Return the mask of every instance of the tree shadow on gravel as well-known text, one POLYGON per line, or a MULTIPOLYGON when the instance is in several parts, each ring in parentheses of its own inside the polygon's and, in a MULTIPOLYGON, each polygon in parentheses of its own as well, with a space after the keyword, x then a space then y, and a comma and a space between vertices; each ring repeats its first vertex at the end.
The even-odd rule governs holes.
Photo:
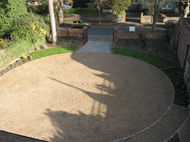
MULTIPOLYGON (((57 82, 61 84, 65 87, 78 90, 93 100, 93 102, 90 107, 89 113, 83 112, 79 110, 74 110, 75 113, 71 112, 67 112, 62 110, 47 109, 45 115, 48 116, 55 130, 53 137, 50 138, 50 141, 55 142, 69 141, 78 142, 84 141, 88 142, 107 141, 111 141, 127 136, 131 135, 141 130, 150 125, 162 115, 167 109, 167 105, 162 105, 158 102, 159 96, 154 89, 150 89, 149 85, 146 85, 147 78, 142 76, 150 75, 148 76, 151 77, 151 71, 155 70, 151 66, 150 72, 147 74, 147 69, 142 66, 132 69, 133 64, 139 65, 135 63, 130 63, 126 64, 122 57, 119 62, 113 59, 111 56, 108 58, 101 58, 108 55, 106 54, 102 56, 98 54, 95 56, 92 54, 85 53, 87 54, 79 53, 72 55, 72 59, 81 64, 87 67, 92 70, 95 70, 102 73, 91 73, 95 76, 104 80, 101 84, 97 83, 95 87, 100 91, 96 92, 92 92, 80 87, 72 85, 71 83, 65 82, 63 78, 48 77, 51 81, 57 82), (140 76, 136 76, 135 72, 140 73, 140 76), (141 93, 145 89, 145 94, 141 93), (138 79, 141 77, 142 79, 138 79)), ((158 73, 158 76, 155 76, 155 80, 163 76, 158 73)), ((160 86, 157 82, 151 84, 160 86)), ((159 87, 161 87, 168 84, 164 84, 159 87)), ((167 103, 167 97, 166 100, 167 103)))

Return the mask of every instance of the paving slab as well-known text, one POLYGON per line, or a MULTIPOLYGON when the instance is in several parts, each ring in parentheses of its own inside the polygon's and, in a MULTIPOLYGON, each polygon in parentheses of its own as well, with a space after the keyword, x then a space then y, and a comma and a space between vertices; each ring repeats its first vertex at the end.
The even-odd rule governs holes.
POLYGON ((110 54, 111 52, 111 50, 113 42, 98 41, 88 41, 85 45, 80 48, 77 52, 89 52, 102 53, 106 53, 110 54))
MULTIPOLYGON (((25 64, 6 74, 0 78, 0 130, 2 130, 16 134, 52 142, 68 142, 72 141, 77 142, 89 142, 110 141, 137 133, 147 128, 156 122, 167 112, 173 101, 174 93, 173 87, 170 80, 159 70, 151 65, 139 60, 130 57, 108 54, 86 53, 77 53, 75 54, 64 54, 47 57, 25 64)), ((164 122, 166 130, 171 126, 164 122)), ((180 113, 176 113, 175 117, 179 117, 180 113)))

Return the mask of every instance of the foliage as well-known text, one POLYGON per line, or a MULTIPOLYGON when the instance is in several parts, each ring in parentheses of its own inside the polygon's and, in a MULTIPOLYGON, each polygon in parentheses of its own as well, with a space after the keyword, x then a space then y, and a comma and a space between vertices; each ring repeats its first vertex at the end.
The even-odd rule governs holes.
POLYGON ((22 17, 16 21, 13 28, 13 32, 11 33, 11 37, 15 40, 28 40, 33 43, 37 43, 43 39, 44 39, 45 35, 49 34, 49 28, 47 24, 46 24, 41 16, 30 13, 22 17))
MULTIPOLYGON (((22 56, 26 53, 27 53, 35 48, 35 46, 39 46, 40 45, 35 45, 30 42, 31 41, 25 40, 20 41, 22 40, 18 41, 16 41, 10 44, 9 45, 9 46, 5 48, 5 52, 4 54, 0 54, 0 69, 4 68, 6 66, 12 61, 17 58, 21 57, 22 56)), ((38 43, 41 44, 43 43, 38 43)), ((42 42, 44 42, 43 40, 42 42)))
POLYGON ((83 8, 87 8, 88 7, 88 3, 90 3, 90 0, 73 0, 73 4, 74 8, 79 8, 77 7, 83 8))
POLYGON ((42 15, 47 15, 49 12, 48 5, 48 1, 46 0, 39 0, 37 1, 41 3, 41 5, 33 6, 28 6, 27 8, 28 12, 30 12, 42 15))
POLYGON ((178 4, 179 12, 182 18, 184 15, 185 8, 188 6, 188 0, 182 0, 184 1, 180 1, 178 4))
POLYGON ((118 15, 123 15, 130 5, 131 4, 131 0, 112 0, 113 3, 112 8, 113 12, 118 15))
POLYGON ((1 12, 0 19, 0 37, 7 36, 5 35, 10 35, 12 27, 13 27, 13 23, 21 17, 25 15, 27 12, 26 6, 23 4, 25 4, 25 0, 2 0, 0 3, 0 14, 1 12))
POLYGON ((151 53, 138 50, 130 48, 125 48, 115 47, 113 51, 114 54, 118 54, 132 57, 142 60, 149 63, 150 64, 154 65, 155 67, 162 68, 166 68, 176 66, 177 64, 167 59, 160 56, 154 55, 156 54, 151 54, 151 53))
POLYGON ((8 46, 9 43, 7 39, 4 39, 0 38, 0 49, 2 49, 8 46))
POLYGON ((76 8, 66 9, 64 8, 63 10, 65 14, 97 14, 98 12, 99 11, 95 8, 76 8))
POLYGON ((54 48, 43 50, 32 52, 30 55, 38 59, 44 57, 53 55, 57 54, 70 53, 74 52, 74 50, 78 47, 76 46, 65 46, 67 47, 62 47, 54 48))

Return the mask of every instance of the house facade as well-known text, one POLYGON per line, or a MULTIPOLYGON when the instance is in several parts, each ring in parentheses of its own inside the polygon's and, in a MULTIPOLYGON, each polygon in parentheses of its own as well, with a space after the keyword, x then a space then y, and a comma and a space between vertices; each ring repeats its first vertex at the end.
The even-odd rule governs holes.
MULTIPOLYGON (((129 7, 129 11, 142 11, 146 9, 150 9, 152 8, 153 10, 154 5, 154 1, 152 0, 146 0, 146 2, 142 2, 142 0, 131 0, 131 6, 129 7)), ((166 12, 173 12, 178 13, 178 9, 177 7, 178 3, 171 0, 166 0, 162 2, 161 5, 161 11, 166 12)))

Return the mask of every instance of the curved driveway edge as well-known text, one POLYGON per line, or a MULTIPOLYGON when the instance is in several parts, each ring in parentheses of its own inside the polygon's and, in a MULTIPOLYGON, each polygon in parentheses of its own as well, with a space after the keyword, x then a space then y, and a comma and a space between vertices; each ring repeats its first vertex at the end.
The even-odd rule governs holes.
POLYGON ((10 132, 35 138, 50 141, 109 141, 131 135, 140 131, 149 126, 159 119, 166 111, 173 101, 173 87, 168 79, 164 74, 154 67, 142 61, 129 57, 117 55, 86 53, 78 53, 76 54, 63 54, 40 59, 19 67, 0 78, 0 98, 1 102, 0 107, 0 129, 10 132))

